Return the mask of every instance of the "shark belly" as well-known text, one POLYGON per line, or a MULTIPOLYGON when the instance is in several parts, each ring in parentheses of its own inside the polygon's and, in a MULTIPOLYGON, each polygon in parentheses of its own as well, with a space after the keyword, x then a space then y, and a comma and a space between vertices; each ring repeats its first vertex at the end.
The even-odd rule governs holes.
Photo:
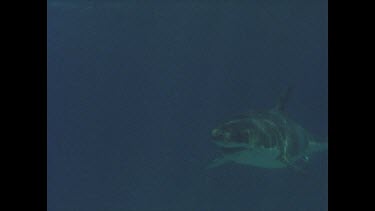
POLYGON ((229 159, 236 163, 240 164, 256 166, 256 167, 269 168, 282 168, 286 167, 286 164, 278 159, 280 155, 280 151, 277 149, 258 149, 254 150, 245 150, 232 154, 229 159))

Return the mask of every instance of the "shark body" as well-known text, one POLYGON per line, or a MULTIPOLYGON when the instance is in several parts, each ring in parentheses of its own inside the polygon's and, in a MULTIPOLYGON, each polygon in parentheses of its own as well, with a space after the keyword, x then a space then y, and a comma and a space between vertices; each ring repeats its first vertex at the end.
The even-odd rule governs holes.
POLYGON ((307 159, 312 153, 327 150, 329 143, 318 141, 318 139, 286 115, 284 111, 284 106, 289 95, 290 89, 288 90, 282 94, 277 104, 273 109, 261 112, 251 112, 229 121, 212 130, 212 137, 215 143, 221 151, 222 156, 214 160, 210 167, 216 167, 231 162, 265 168, 277 168, 294 167, 296 162, 301 159, 307 159))

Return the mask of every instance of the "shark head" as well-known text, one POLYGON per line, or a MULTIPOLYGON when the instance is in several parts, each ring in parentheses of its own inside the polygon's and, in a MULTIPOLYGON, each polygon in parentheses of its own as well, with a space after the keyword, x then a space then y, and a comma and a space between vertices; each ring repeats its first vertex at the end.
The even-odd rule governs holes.
POLYGON ((281 168, 286 165, 278 159, 280 152, 279 148, 271 141, 270 136, 266 134, 267 130, 263 130, 257 122, 250 118, 241 119, 230 121, 212 130, 211 134, 213 141, 219 148, 223 156, 214 161, 209 167, 215 167, 231 161, 242 164, 268 168, 281 168))
POLYGON ((278 147, 277 139, 280 139, 280 134, 275 126, 271 121, 259 119, 260 116, 248 116, 235 120, 229 121, 212 130, 211 135, 214 143, 221 148, 239 148, 253 149, 260 148, 269 149, 273 148, 278 147))
POLYGON ((256 131, 252 129, 251 125, 245 120, 238 120, 230 121, 212 130, 211 135, 214 143, 222 148, 236 148, 241 147, 252 148, 258 141, 258 137, 255 133, 256 131))

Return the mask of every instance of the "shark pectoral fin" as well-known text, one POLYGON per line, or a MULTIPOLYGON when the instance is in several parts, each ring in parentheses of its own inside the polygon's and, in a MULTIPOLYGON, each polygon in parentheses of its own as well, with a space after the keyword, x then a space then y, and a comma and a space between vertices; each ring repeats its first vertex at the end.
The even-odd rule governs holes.
POLYGON ((224 157, 220 157, 222 158, 218 158, 213 161, 210 165, 206 167, 207 169, 214 168, 218 166, 220 166, 227 163, 231 161, 231 160, 228 159, 224 157))

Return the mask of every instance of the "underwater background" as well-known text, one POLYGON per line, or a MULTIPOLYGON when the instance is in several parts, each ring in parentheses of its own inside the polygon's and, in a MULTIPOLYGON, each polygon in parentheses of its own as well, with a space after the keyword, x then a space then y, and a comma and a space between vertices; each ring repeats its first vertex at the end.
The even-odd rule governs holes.
POLYGON ((293 90, 286 107, 289 116, 316 136, 323 138, 328 137, 328 4, 326 0, 162 0, 158 1, 146 0, 48 0, 47 47, 48 106, 47 153, 47 205, 49 211, 261 211, 320 211, 328 209, 328 153, 313 154, 308 163, 304 175, 290 168, 280 169, 267 169, 235 164, 230 164, 211 169, 205 169, 218 154, 210 136, 212 129, 235 115, 251 110, 266 110, 273 107, 282 91, 291 84, 293 90))

